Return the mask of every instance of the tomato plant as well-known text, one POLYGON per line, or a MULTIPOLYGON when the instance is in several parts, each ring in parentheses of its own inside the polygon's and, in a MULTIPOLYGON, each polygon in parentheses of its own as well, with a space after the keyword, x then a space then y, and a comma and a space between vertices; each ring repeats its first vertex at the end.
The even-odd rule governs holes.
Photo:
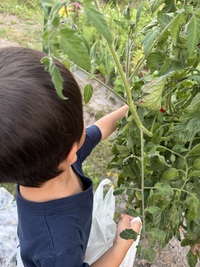
MULTIPOLYGON (((200 242, 200 112, 200 47, 200 1, 176 1, 160 0, 144 1, 135 9, 130 1, 124 10, 114 22, 115 26, 108 24, 98 1, 86 0, 81 2, 81 11, 74 13, 82 12, 86 21, 96 29, 113 58, 124 88, 124 97, 116 93, 113 88, 106 87, 120 97, 123 101, 129 105, 129 113, 119 124, 119 131, 113 146, 113 159, 108 166, 118 168, 119 173, 118 187, 115 191, 115 195, 124 192, 128 196, 127 207, 129 213, 142 216, 143 222, 143 238, 145 246, 141 246, 141 253, 144 258, 152 260, 156 253, 151 249, 158 243, 161 249, 174 236, 178 237, 183 247, 189 245, 191 248, 187 255, 190 266, 195 266, 200 256, 199 246, 200 242), (120 56, 117 49, 121 36, 114 36, 113 29, 118 28, 126 41, 124 48, 126 48, 125 57, 120 56), (182 241, 180 235, 180 226, 185 234, 182 241)), ((43 38, 44 47, 48 50, 49 57, 42 60, 51 74, 58 93, 62 98, 62 80, 52 61, 52 55, 56 55, 68 63, 77 65, 89 74, 92 79, 97 79, 90 71, 92 59, 91 54, 91 47, 83 36, 82 31, 74 22, 74 15, 69 12, 72 3, 54 0, 41 0, 46 16, 46 21, 43 38), (64 6, 65 17, 59 15, 60 8, 64 6)), ((87 85, 84 94, 87 103, 92 95, 92 87, 87 85)))

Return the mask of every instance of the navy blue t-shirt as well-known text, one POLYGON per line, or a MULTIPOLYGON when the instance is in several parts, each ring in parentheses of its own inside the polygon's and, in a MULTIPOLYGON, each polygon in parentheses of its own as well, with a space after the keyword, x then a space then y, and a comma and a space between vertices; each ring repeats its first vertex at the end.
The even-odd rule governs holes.
POLYGON ((83 174, 82 169, 82 163, 101 139, 101 133, 98 127, 94 125, 86 128, 86 136, 84 144, 77 153, 77 161, 73 165, 73 169, 80 177, 85 190, 80 193, 59 199, 45 202, 33 202, 25 200, 20 195, 18 186, 17 189, 17 195, 18 217, 19 221, 18 226, 18 234, 20 242, 20 247, 22 260, 25 267, 88 267, 89 265, 84 262, 84 258, 90 231, 92 218, 93 196, 92 185, 92 181, 83 174))

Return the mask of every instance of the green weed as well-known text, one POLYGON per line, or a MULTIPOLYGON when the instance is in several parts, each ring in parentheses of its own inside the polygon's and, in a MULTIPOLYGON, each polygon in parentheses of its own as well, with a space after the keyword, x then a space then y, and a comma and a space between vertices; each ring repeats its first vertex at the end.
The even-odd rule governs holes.
POLYGON ((96 188, 102 179, 108 178, 112 178, 112 175, 110 171, 108 174, 108 170, 107 167, 108 163, 111 159, 111 138, 109 138, 99 143, 97 147, 92 151, 91 155, 87 158, 83 164, 83 171, 85 175, 92 179, 94 184, 94 188, 96 188))

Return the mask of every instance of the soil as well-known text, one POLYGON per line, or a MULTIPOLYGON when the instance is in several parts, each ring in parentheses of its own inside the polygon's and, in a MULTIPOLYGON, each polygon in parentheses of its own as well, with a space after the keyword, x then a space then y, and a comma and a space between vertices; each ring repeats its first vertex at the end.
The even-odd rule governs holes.
MULTIPOLYGON (((137 254, 134 265, 134 267, 189 267, 187 262, 186 255, 189 249, 188 247, 181 247, 180 242, 174 237, 165 247, 161 252, 157 254, 156 260, 153 264, 141 259, 139 254, 137 254)), ((102 114, 108 113, 113 110, 122 105, 121 101, 116 98, 114 94, 110 93, 107 89, 97 83, 92 81, 93 86, 94 88, 94 92, 91 101, 84 107, 85 119, 86 125, 88 125, 95 121, 96 117, 102 114)), ((79 70, 74 71, 74 75, 82 90, 85 84, 91 82, 87 75, 79 70)), ((15 46, 20 44, 16 42, 11 42, 6 39, 0 38, 0 47, 11 46, 15 46)), ((4 27, 9 24, 9 20, 18 21, 17 17, 13 16, 6 16, 5 23, 4 27)), ((4 16, 0 13, 0 18, 1 22, 4 16)), ((200 262, 195 266, 200 267, 200 262)), ((20 32, 19 23, 18 25, 18 29, 20 32)), ((23 24, 21 29, 24 30, 23 24)))

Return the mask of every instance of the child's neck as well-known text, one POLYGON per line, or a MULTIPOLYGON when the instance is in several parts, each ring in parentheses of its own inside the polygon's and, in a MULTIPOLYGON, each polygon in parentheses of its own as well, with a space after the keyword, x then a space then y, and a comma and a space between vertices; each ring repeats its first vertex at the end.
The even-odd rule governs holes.
POLYGON ((20 192, 21 196, 27 200, 37 202, 44 202, 52 200, 58 199, 72 195, 79 193, 83 191, 83 187, 80 178, 74 171, 71 166, 68 166, 63 173, 55 178, 50 180, 43 185, 43 186, 39 188, 29 187, 20 186, 20 192))

